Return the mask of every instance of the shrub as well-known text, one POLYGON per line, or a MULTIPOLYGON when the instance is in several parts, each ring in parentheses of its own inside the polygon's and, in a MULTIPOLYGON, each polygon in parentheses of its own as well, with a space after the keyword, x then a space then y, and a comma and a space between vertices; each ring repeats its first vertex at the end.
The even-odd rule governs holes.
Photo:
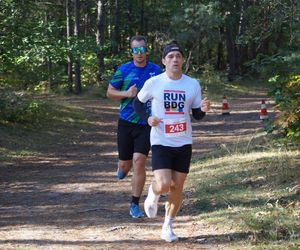
POLYGON ((281 77, 277 76, 270 79, 270 81, 273 85, 273 89, 270 93, 275 99, 276 104, 275 108, 280 112, 275 122, 276 125, 283 129, 286 136, 294 140, 300 140, 300 75, 292 75, 294 76, 281 77))
POLYGON ((1 90, 0 97, 0 122, 11 122, 25 124, 31 124, 35 125, 42 121, 42 120, 46 118, 47 114, 47 106, 46 102, 39 100, 33 99, 33 98, 22 93, 17 93, 13 91, 5 90, 1 90))

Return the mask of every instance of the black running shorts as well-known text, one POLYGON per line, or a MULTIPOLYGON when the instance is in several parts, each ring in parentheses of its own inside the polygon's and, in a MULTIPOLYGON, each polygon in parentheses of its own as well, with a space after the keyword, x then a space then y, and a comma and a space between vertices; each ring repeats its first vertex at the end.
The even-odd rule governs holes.
POLYGON ((192 146, 193 145, 190 144, 179 147, 171 147, 159 145, 153 145, 152 148, 152 170, 165 169, 171 169, 180 172, 185 173, 189 173, 190 164, 192 153, 192 146))
POLYGON ((133 153, 140 153, 148 156, 150 149, 150 133, 151 127, 148 125, 140 125, 125 121, 120 119, 118 123, 118 133, 117 137, 119 158, 121 160, 133 160, 133 153))

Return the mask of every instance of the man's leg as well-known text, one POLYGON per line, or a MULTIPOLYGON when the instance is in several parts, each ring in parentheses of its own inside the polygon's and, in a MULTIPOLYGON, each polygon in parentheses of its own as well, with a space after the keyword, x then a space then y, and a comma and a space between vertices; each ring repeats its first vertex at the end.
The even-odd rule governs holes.
POLYGON ((131 170, 133 163, 133 157, 134 143, 130 133, 132 128, 118 124, 118 134, 117 136, 118 150, 119 159, 118 163, 117 176, 120 180, 125 178, 130 170, 131 170))
POLYGON ((169 242, 177 241, 178 237, 174 234, 172 224, 175 217, 181 206, 182 202, 182 192, 184 184, 187 174, 185 173, 181 173, 176 171, 172 171, 172 182, 167 202, 166 201, 165 208, 166 210, 164 224, 163 223, 161 238, 169 242))
POLYGON ((132 200, 131 204, 130 213, 132 217, 137 218, 145 216, 144 212, 140 211, 139 206, 139 202, 141 194, 142 194, 146 179, 146 171, 145 167, 149 151, 150 151, 150 134, 151 126, 137 126, 133 132, 132 130, 132 137, 134 141, 133 165, 132 188, 132 200))
POLYGON ((170 190, 172 182, 172 170, 170 169, 159 169, 154 171, 154 178, 155 178, 152 184, 152 187, 155 194, 160 195, 164 193, 168 193, 170 190))
POLYGON ((132 167, 132 162, 134 161, 130 160, 119 160, 118 163, 117 177, 120 179, 124 179, 127 175, 129 171, 130 171, 132 167))
POLYGON ((150 186, 149 187, 148 194, 144 204, 145 211, 148 217, 152 218, 156 216, 157 212, 158 201, 161 194, 166 193, 168 193, 170 189, 172 181, 172 170, 170 169, 156 169, 158 170, 154 170, 154 178, 150 186))
POLYGON ((174 218, 176 215, 181 206, 182 202, 182 194, 184 183, 187 175, 188 174, 175 171, 172 171, 172 183, 171 185, 169 194, 168 199, 165 206, 166 210, 166 215, 172 218, 174 218))
POLYGON ((145 216, 144 212, 140 211, 139 206, 139 202, 141 194, 142 194, 145 183, 146 177, 146 172, 145 168, 147 157, 146 155, 139 153, 134 153, 133 158, 133 166, 132 187, 132 199, 130 209, 130 215, 134 218, 138 218, 143 217, 145 216))
POLYGON ((147 159, 147 156, 144 155, 140 153, 134 153, 133 158, 133 167, 132 186, 132 195, 136 197, 140 197, 142 193, 144 186, 146 178, 146 172, 145 167, 147 159))

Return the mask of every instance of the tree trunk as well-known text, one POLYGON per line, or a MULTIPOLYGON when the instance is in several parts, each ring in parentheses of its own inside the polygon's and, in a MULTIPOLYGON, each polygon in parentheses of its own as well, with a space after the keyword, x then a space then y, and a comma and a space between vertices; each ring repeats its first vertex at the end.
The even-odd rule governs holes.
POLYGON ((257 47, 255 42, 253 40, 250 45, 250 59, 252 59, 256 58, 257 54, 257 47))
POLYGON ((120 43, 121 43, 120 38, 120 25, 121 15, 120 6, 120 2, 119 0, 115 0, 115 26, 114 31, 113 48, 113 52, 114 54, 118 54, 119 53, 120 43))
POLYGON ((53 87, 53 72, 52 61, 50 56, 48 56, 47 59, 47 63, 48 79, 48 85, 50 90, 53 89, 54 85, 53 87))
POLYGON ((227 58, 228 64, 228 79, 229 81, 233 81, 236 73, 236 61, 235 46, 233 40, 231 27, 226 27, 225 30, 225 34, 227 51, 227 55, 228 59, 227 58))
POLYGON ((191 57, 192 55, 192 48, 189 52, 186 62, 185 67, 185 71, 184 69, 185 74, 187 74, 189 70, 191 57))
POLYGON ((102 78, 102 73, 103 75, 105 65, 104 64, 104 55, 103 46, 102 48, 104 41, 104 31, 105 25, 104 27, 105 17, 105 0, 98 0, 97 7, 97 31, 96 40, 98 47, 97 55, 98 63, 98 71, 97 80, 99 85, 101 84, 102 78))
POLYGON ((144 12, 145 14, 144 7, 144 0, 142 0, 141 3, 141 8, 140 23, 140 30, 141 34, 144 34, 144 12))
POLYGON ((209 44, 207 47, 207 57, 206 61, 210 63, 210 61, 212 57, 212 47, 211 49, 209 44))
MULTIPOLYGON (((80 56, 80 52, 77 52, 76 58, 75 61, 75 92, 76 94, 80 94, 82 90, 81 83, 81 75, 80 56)), ((79 41, 80 29, 80 2, 79 0, 75 0, 74 11, 75 20, 74 31, 74 35, 79 41)))
POLYGON ((216 69, 219 70, 225 69, 224 68, 224 53, 223 42, 221 41, 218 43, 217 56, 216 69))
POLYGON ((248 45, 240 45, 239 50, 239 62, 240 72, 242 75, 246 73, 247 71, 247 67, 245 66, 245 62, 249 61, 248 60, 248 45))
MULTIPOLYGON (((238 57, 237 64, 238 62, 237 68, 239 69, 239 73, 243 74, 246 72, 246 68, 244 65, 244 64, 248 59, 248 48, 247 44, 239 44, 238 49, 237 55, 238 57)), ((241 0, 241 5, 239 22, 238 33, 238 37, 240 37, 244 34, 245 30, 245 24, 246 20, 245 19, 244 11, 247 7, 245 1, 243 0, 241 0)))
MULTIPOLYGON (((46 60, 47 68, 48 85, 48 89, 50 90, 53 89, 53 69, 52 65, 51 54, 49 50, 47 51, 47 55, 45 59, 46 60)), ((49 19, 49 15, 47 11, 45 13, 45 23, 48 24, 49 19)))
POLYGON ((128 21, 129 27, 128 26, 129 31, 128 31, 131 38, 134 34, 133 29, 132 30, 132 25, 131 25, 133 22, 133 13, 132 0, 127 0, 128 17, 128 21))
POLYGON ((89 20, 88 22, 89 18, 88 13, 85 13, 84 18, 84 29, 83 36, 86 37, 88 36, 88 30, 89 20))
MULTIPOLYGON (((68 53, 67 60, 67 66, 68 82, 68 86, 69 92, 72 92, 73 90, 72 86, 73 82, 73 62, 71 53, 68 53)), ((67 42, 68 48, 70 45, 71 31, 71 27, 70 10, 70 1, 68 0, 66 0, 66 24, 67 38, 67 42)))

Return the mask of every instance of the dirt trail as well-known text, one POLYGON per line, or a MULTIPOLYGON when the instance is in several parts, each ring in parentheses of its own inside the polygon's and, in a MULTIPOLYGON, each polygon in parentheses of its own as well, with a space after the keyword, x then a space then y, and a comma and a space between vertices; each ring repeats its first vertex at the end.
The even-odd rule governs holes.
MULTIPOLYGON (((175 244, 166 243, 159 238, 163 217, 163 205, 165 198, 161 199, 158 217, 154 219, 145 218, 139 219, 132 219, 128 214, 128 207, 130 196, 130 177, 118 182, 115 175, 117 158, 116 145, 116 125, 118 108, 116 103, 105 100, 89 100, 76 98, 67 100, 73 105, 82 106, 94 123, 88 127, 83 127, 79 136, 74 139, 71 145, 61 145, 45 154, 35 157, 24 157, 18 160, 1 163, 0 172, 0 249, 177 249, 223 249, 229 241, 231 236, 239 232, 231 232, 221 235, 215 232, 213 227, 202 223, 188 214, 188 210, 184 205, 178 216, 173 228, 181 240, 175 244)), ((198 157, 205 153, 210 152, 223 143, 233 143, 249 137, 262 127, 259 117, 261 95, 249 96, 229 101, 231 112, 230 116, 220 116, 220 104, 216 105, 213 109, 201 122, 193 123, 194 135, 193 158, 198 157)), ((186 190, 184 204, 188 204, 188 200, 193 194, 190 190, 186 190)), ((147 190, 152 174, 148 163, 148 176, 145 190, 147 190)), ((145 193, 141 200, 142 204, 145 198, 145 193)))

